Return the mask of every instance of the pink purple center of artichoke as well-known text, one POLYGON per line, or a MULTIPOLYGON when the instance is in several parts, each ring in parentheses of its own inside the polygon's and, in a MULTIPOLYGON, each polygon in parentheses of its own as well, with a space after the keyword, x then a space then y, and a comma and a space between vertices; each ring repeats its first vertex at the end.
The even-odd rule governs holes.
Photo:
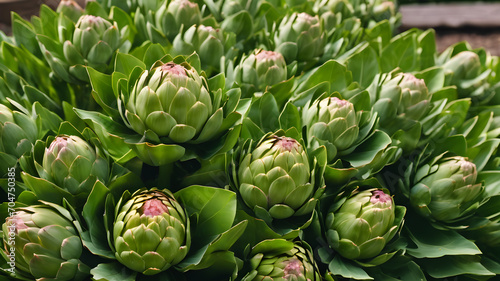
POLYGON ((181 76, 187 76, 186 70, 183 66, 173 63, 167 63, 161 66, 161 71, 167 74, 171 74, 181 76))
POLYGON ((57 137, 50 145, 48 149, 50 153, 56 152, 56 153, 66 148, 68 143, 68 137, 64 137, 66 136, 62 137, 57 137))
POLYGON ((302 262, 295 258, 291 260, 287 263, 287 264, 283 270, 284 276, 283 276, 285 280, 288 280, 292 278, 293 277, 297 277, 302 275, 301 268, 302 270, 302 262))
POLYGON ((464 174, 467 175, 475 173, 476 168, 474 163, 473 163, 469 161, 464 158, 458 161, 458 166, 459 164, 464 174))
POLYGON ((183 0, 185 1, 182 1, 180 5, 180 9, 181 9, 185 7, 187 7, 194 8, 198 6, 197 4, 192 2, 188 0, 183 0))
POLYGON ((294 149, 297 150, 299 146, 298 142, 295 139, 287 137, 277 137, 278 141, 275 144, 276 147, 280 148, 281 151, 293 151, 294 149))
POLYGON ((379 203, 388 203, 392 201, 392 200, 391 196, 385 193, 381 190, 374 190, 376 191, 372 191, 372 195, 370 199, 370 202, 374 204, 379 203))
POLYGON ((412 74, 408 73, 404 73, 403 76, 404 77, 402 81, 402 83, 408 83, 412 85, 413 87, 410 86, 409 88, 418 88, 418 85, 422 84, 425 85, 425 83, 423 79, 420 79, 416 77, 412 74))
POLYGON ((256 54, 256 57, 257 61, 272 60, 279 60, 282 56, 281 54, 273 51, 267 51, 263 50, 256 54))
POLYGON ((316 18, 306 13, 300 13, 297 15, 297 19, 301 20, 305 22, 314 23, 315 19, 316 18))
POLYGON ((342 107, 349 106, 351 103, 349 101, 337 98, 338 97, 331 97, 330 100, 331 103, 334 103, 338 105, 338 107, 342 107))
POLYGON ((140 213, 143 215, 150 216, 148 217, 153 217, 161 215, 165 213, 169 213, 168 208, 161 200, 154 198, 146 201, 142 207, 140 209, 140 213))
POLYGON ((98 24, 102 22, 104 20, 100 17, 91 15, 84 15, 81 19, 82 22, 85 22, 91 25, 96 24, 98 24))
MULTIPOLYGON (((19 216, 15 215, 8 219, 9 221, 14 223, 15 225, 15 229, 17 234, 18 229, 19 230, 24 229, 28 229, 28 227, 25 223, 19 216)), ((10 224, 11 223, 7 224, 10 225, 10 224)))
POLYGON ((216 32, 219 31, 215 29, 211 26, 200 25, 199 28, 200 29, 206 30, 206 31, 210 32, 215 30, 216 32))

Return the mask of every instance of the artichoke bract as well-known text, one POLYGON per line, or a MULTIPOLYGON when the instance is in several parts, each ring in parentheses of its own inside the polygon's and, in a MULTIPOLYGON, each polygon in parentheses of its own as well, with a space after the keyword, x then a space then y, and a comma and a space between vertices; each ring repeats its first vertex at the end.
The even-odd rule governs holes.
POLYGON ((202 17, 200 9, 197 3, 192 2, 188 0, 176 0, 172 1, 165 1, 163 5, 158 10, 155 15, 156 21, 156 25, 164 34, 169 40, 173 40, 178 33, 179 35, 181 27, 185 30, 189 29, 191 26, 200 24, 202 17))
POLYGON ((226 36, 222 29, 211 27, 213 26, 195 25, 189 28, 184 32, 177 35, 173 42, 173 47, 171 51, 173 55, 191 55, 194 51, 199 55, 203 68, 207 70, 213 69, 218 71, 220 67, 220 60, 226 53, 226 36))
POLYGON ((278 280, 289 281, 308 281, 321 280, 311 252, 307 249, 288 241, 285 242, 280 240, 276 241, 270 240, 265 240, 254 247, 252 252, 253 256, 250 260, 251 270, 248 274, 243 277, 242 281, 278 280), (273 242, 279 242, 280 249, 273 249, 273 242))
POLYGON ((145 70, 135 84, 126 103, 126 109, 124 119, 125 123, 139 134, 154 133, 157 138, 166 138, 166 142, 177 143, 184 143, 188 142, 199 143, 209 140, 216 135, 223 122, 223 112, 220 106, 221 98, 213 98, 206 88, 204 79, 195 70, 187 65, 181 65, 170 62, 153 68, 149 71, 145 70))
POLYGON ((315 205, 311 202, 314 191, 314 183, 312 179, 308 157, 302 145, 293 138, 273 136, 265 139, 252 151, 243 158, 240 164, 237 172, 238 178, 238 189, 244 202, 257 213, 261 210, 265 210, 272 218, 279 219, 284 219, 294 216, 304 215, 312 212, 315 205))
POLYGON ((471 214, 477 209, 484 187, 482 183, 477 183, 477 172, 475 164, 463 157, 457 156, 442 159, 436 163, 431 165, 425 165, 416 172, 415 184, 410 191, 410 203, 419 214, 430 219, 446 223, 451 223, 464 218, 471 214))
POLYGON ((24 154, 31 151, 32 148, 38 137, 38 128, 34 119, 20 112, 14 111, 2 104, 0 104, 0 155, 2 160, 0 166, 2 173, 4 173, 10 168, 15 166, 19 158, 24 154))
POLYGON ((40 177, 54 183, 74 195, 83 192, 89 192, 97 179, 106 184, 109 172, 108 162, 103 158, 85 141, 77 136, 68 136, 64 135, 55 138, 45 150, 43 157, 42 165, 36 165, 40 177))
POLYGON ((462 80, 472 79, 476 77, 480 74, 481 70, 481 64, 480 60, 479 55, 471 51, 462 51, 453 57, 445 63, 444 63, 443 67, 447 73, 451 75, 450 83, 453 85, 457 85, 462 80))
POLYGON ((183 208, 175 199, 172 193, 166 189, 162 190, 153 189, 149 190, 138 190, 129 198, 123 196, 117 204, 115 221, 113 228, 113 243, 116 259, 129 268, 147 275, 153 275, 166 270, 183 260, 190 248, 190 238, 189 221, 183 208))
POLYGON ((399 128, 403 128, 409 122, 421 120, 429 112, 431 96, 423 79, 416 78, 413 74, 407 73, 400 73, 393 78, 387 81, 382 85, 379 96, 374 101, 373 109, 379 113, 381 126, 385 129, 392 131, 399 128))
POLYGON ((336 97, 329 97, 319 100, 317 100, 303 110, 303 118, 304 122, 307 127, 307 137, 309 145, 313 148, 322 145, 326 145, 328 156, 328 162, 332 162, 339 153, 340 155, 342 151, 348 150, 357 139, 359 134, 359 117, 354 108, 353 104, 349 101, 340 99, 336 97))
POLYGON ((73 0, 64 0, 60 1, 57 7, 57 12, 63 14, 75 22, 77 22, 83 13, 84 11, 80 6, 78 3, 73 0))
POLYGON ((80 260, 83 248, 82 243, 75 227, 69 218, 69 212, 63 216, 63 215, 54 209, 42 205, 16 209, 16 213, 14 216, 7 218, 2 227, 6 254, 12 254, 12 248, 15 248, 15 266, 19 273, 28 278, 39 280, 88 280, 90 273, 90 268, 80 260), (15 235, 15 244, 9 243, 9 235, 15 235))
POLYGON ((348 259, 356 260, 372 258, 380 254, 385 246, 395 235, 401 223, 401 219, 397 219, 396 212, 396 207, 392 197, 383 190, 379 189, 369 189, 353 195, 344 202, 339 209, 329 214, 326 219, 327 237, 329 245, 342 256, 348 259))
POLYGON ((288 64, 295 60, 302 61, 309 61, 322 55, 324 51, 325 39, 324 29, 318 17, 319 16, 312 16, 306 13, 295 13, 290 16, 283 19, 276 32, 274 40, 276 49, 274 50, 284 55, 288 64))
POLYGON ((235 82, 243 87, 247 86, 252 88, 252 92, 259 91, 264 91, 266 87, 275 85, 286 80, 287 78, 287 66, 284 57, 279 53, 271 51, 257 50, 243 58, 240 63, 235 67, 234 74, 234 78, 235 82))
POLYGON ((68 71, 80 80, 87 80, 86 70, 78 67, 73 67, 76 65, 87 65, 99 71, 105 71, 114 53, 123 44, 121 36, 117 26, 112 24, 105 19, 97 16, 89 15, 84 15, 79 18, 74 30, 72 41, 68 40, 64 42, 63 47, 64 55, 70 67, 68 71))

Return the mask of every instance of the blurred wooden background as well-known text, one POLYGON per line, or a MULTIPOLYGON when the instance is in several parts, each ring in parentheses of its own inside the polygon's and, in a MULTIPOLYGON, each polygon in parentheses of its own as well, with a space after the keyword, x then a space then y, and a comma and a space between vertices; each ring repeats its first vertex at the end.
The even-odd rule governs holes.
MULTIPOLYGON (((54 9, 56 9, 60 1, 61 0, 0 0, 0 24, 10 25, 11 11, 13 11, 17 13, 23 17, 28 18, 32 15, 37 14, 42 4, 47 5, 54 9)), ((74 0, 82 6, 86 5, 85 4, 86 0, 74 0)))

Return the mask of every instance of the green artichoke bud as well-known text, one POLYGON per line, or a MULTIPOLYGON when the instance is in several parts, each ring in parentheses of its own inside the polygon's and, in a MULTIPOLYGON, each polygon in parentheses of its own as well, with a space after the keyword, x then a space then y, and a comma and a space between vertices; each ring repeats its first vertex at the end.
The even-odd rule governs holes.
POLYGON ((423 216, 436 221, 447 223, 451 223, 464 218, 472 214, 479 205, 479 201, 484 190, 482 183, 476 183, 477 179, 477 173, 475 164, 462 157, 449 157, 441 160, 435 164, 422 166, 416 173, 415 184, 410 191, 410 202, 417 212, 423 216))
POLYGON ((39 132, 38 127, 34 119, 20 112, 13 111, 3 104, 0 104, 0 158, 1 156, 0 166, 2 173, 6 173, 8 168, 14 167, 21 156, 31 151, 35 142, 39 136, 39 132))
POLYGON ((180 33, 181 26, 185 30, 189 29, 192 25, 200 25, 202 17, 201 12, 197 3, 194 3, 188 0, 175 0, 170 2, 165 0, 165 5, 161 6, 156 13, 156 25, 164 34, 169 40, 173 40, 176 35, 180 33))
MULTIPOLYGON (((403 73, 397 75, 392 79, 385 83, 382 88, 379 99, 376 103, 390 103, 397 106, 392 109, 388 112, 394 112, 397 116, 417 121, 426 115, 430 106, 431 95, 423 79, 419 79, 409 73, 403 73)), ((389 115, 387 111, 379 113, 383 122, 395 118, 389 115)))
POLYGON ((115 250, 115 255, 119 262, 131 269, 147 275, 153 275, 166 270, 183 260, 190 248, 190 242, 189 221, 183 208, 175 199, 172 193, 166 189, 162 190, 152 189, 150 190, 140 190, 134 193, 129 199, 122 197, 116 208, 116 214, 113 230, 113 243, 115 250))
POLYGON ((136 83, 126 104, 125 121, 131 128, 141 135, 150 132, 161 138, 166 137, 170 142, 179 143, 193 142, 200 143, 214 137, 222 123, 222 110, 219 106, 220 100, 214 100, 207 90, 204 79, 192 68, 170 62, 153 68, 149 71, 145 70, 136 83))
POLYGON ((82 74, 82 68, 74 67, 77 65, 87 65, 100 71, 105 71, 114 53, 119 49, 123 42, 119 31, 117 27, 101 17, 89 15, 82 15, 76 24, 73 36, 72 41, 68 40, 64 42, 63 47, 64 56, 70 67, 69 69, 70 73, 77 78, 84 81, 88 80, 86 75, 86 69, 82 74))
POLYGON ((17 209, 15 215, 6 219, 2 227, 6 255, 15 255, 15 266, 20 274, 32 279, 41 280, 88 280, 90 273, 90 268, 79 260, 83 249, 81 240, 72 222, 68 217, 69 213, 65 216, 58 212, 45 206, 35 206, 17 209), (15 240, 11 240, 14 234, 15 240))
POLYGON ((479 55, 471 51, 463 51, 450 58, 443 66, 447 77, 445 84, 448 85, 456 85, 459 98, 471 98, 472 102, 476 104, 479 103, 483 104, 488 102, 496 95, 494 87, 491 86, 488 80, 491 76, 491 69, 482 66, 479 55))
MULTIPOLYGON (((426 85, 423 79, 419 79, 409 73, 400 73, 391 78, 390 76, 380 85, 377 78, 369 90, 373 107, 373 111, 378 113, 380 126, 383 131, 392 136, 399 130, 406 131, 410 130, 425 117, 431 109, 431 100, 432 94, 430 94, 426 85)), ((404 142, 401 145, 405 151, 413 150, 418 138, 413 142, 404 142)))
POLYGON ((199 56, 202 64, 204 68, 212 67, 217 70, 220 68, 220 60, 225 54, 225 45, 226 37, 221 29, 216 29, 210 26, 200 25, 192 26, 183 33, 179 33, 175 38, 173 42, 173 47, 171 51, 175 55, 190 55, 195 51, 199 56))
POLYGON ((106 183, 109 169, 107 161, 98 155, 94 149, 86 142, 79 137, 75 136, 59 136, 52 141, 49 147, 44 150, 43 161, 41 167, 37 167, 40 177, 54 183, 64 189, 75 195, 82 192, 89 193, 96 180, 106 183))
POLYGON ((72 21, 77 22, 82 15, 84 11, 80 5, 76 2, 73 0, 61 0, 58 5, 56 10, 58 14, 63 14, 72 20, 72 21))
POLYGON ((323 99, 315 101, 311 106, 305 108, 303 112, 303 118, 304 122, 307 127, 307 137, 310 145, 316 141, 318 145, 325 145, 328 153, 328 162, 332 162, 338 154, 349 149, 353 143, 357 140, 359 133, 359 117, 356 112, 352 103, 346 100, 342 100, 336 97, 328 97, 323 99))
POLYGON ((393 1, 383 1, 373 7, 373 19, 378 22, 379 22, 383 20, 389 20, 396 15, 396 9, 393 1))
POLYGON ((241 60, 240 64, 234 69, 235 82, 241 85, 250 85, 257 91, 264 91, 266 87, 275 85, 286 80, 287 78, 287 66, 283 56, 279 53, 271 51, 257 50, 241 60))
POLYGON ((272 218, 281 219, 308 214, 312 212, 314 205, 310 203, 314 192, 314 185, 311 181, 311 172, 308 157, 301 144, 292 138, 274 136, 265 139, 249 154, 245 155, 239 166, 238 173, 239 191, 244 202, 255 211, 266 210, 272 218))
POLYGON ((443 65, 443 67, 447 73, 451 74, 452 76, 450 83, 453 85, 458 85, 461 80, 464 80, 476 78, 481 72, 481 64, 479 56, 475 53, 471 51, 463 51, 454 56, 443 65))
POLYGON ((283 55, 288 63, 290 63, 295 60, 302 61, 309 61, 322 55, 324 51, 325 39, 325 35, 323 26, 320 21, 318 16, 314 16, 304 13, 295 13, 290 16, 283 19, 276 31, 274 39, 276 49, 275 50, 283 55))
POLYGON ((357 193, 346 200, 339 209, 329 214, 326 223, 328 244, 336 251, 345 258, 355 260, 372 258, 378 255, 383 249, 388 241, 390 241, 396 233, 401 222, 396 217, 396 207, 392 197, 383 190, 379 189, 371 189, 357 193))
POLYGON ((428 110, 430 103, 431 96, 428 91, 428 89, 423 79, 419 79, 412 75, 413 74, 405 73, 401 75, 402 79, 399 85, 402 91, 401 96, 401 100, 398 109, 398 114, 402 115, 413 120, 419 120, 424 117, 428 110))
POLYGON ((265 244, 272 244, 273 240, 266 240, 255 246, 253 253, 257 250, 263 250, 263 252, 256 253, 250 260, 251 270, 247 275, 243 277, 242 281, 275 280, 292 281, 304 281, 321 280, 318 270, 314 262, 313 256, 309 250, 298 245, 293 245, 293 242, 287 242, 293 247, 289 249, 285 247, 280 248, 280 250, 270 249, 262 249, 265 244))

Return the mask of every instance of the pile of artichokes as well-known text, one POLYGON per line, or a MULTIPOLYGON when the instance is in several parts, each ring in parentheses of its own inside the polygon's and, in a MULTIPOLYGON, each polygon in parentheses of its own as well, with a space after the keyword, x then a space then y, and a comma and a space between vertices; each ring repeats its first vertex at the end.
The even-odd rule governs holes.
POLYGON ((169 281, 208 280, 220 281, 295 280, 299 281, 344 280, 497 280, 500 268, 500 59, 463 41, 437 52, 434 29, 397 32, 401 17, 393 0, 89 0, 83 8, 72 0, 64 0, 55 11, 42 4, 38 15, 27 20, 12 12, 12 34, 0 33, 0 192, 4 200, 0 207, 0 280, 165 280, 169 281))

